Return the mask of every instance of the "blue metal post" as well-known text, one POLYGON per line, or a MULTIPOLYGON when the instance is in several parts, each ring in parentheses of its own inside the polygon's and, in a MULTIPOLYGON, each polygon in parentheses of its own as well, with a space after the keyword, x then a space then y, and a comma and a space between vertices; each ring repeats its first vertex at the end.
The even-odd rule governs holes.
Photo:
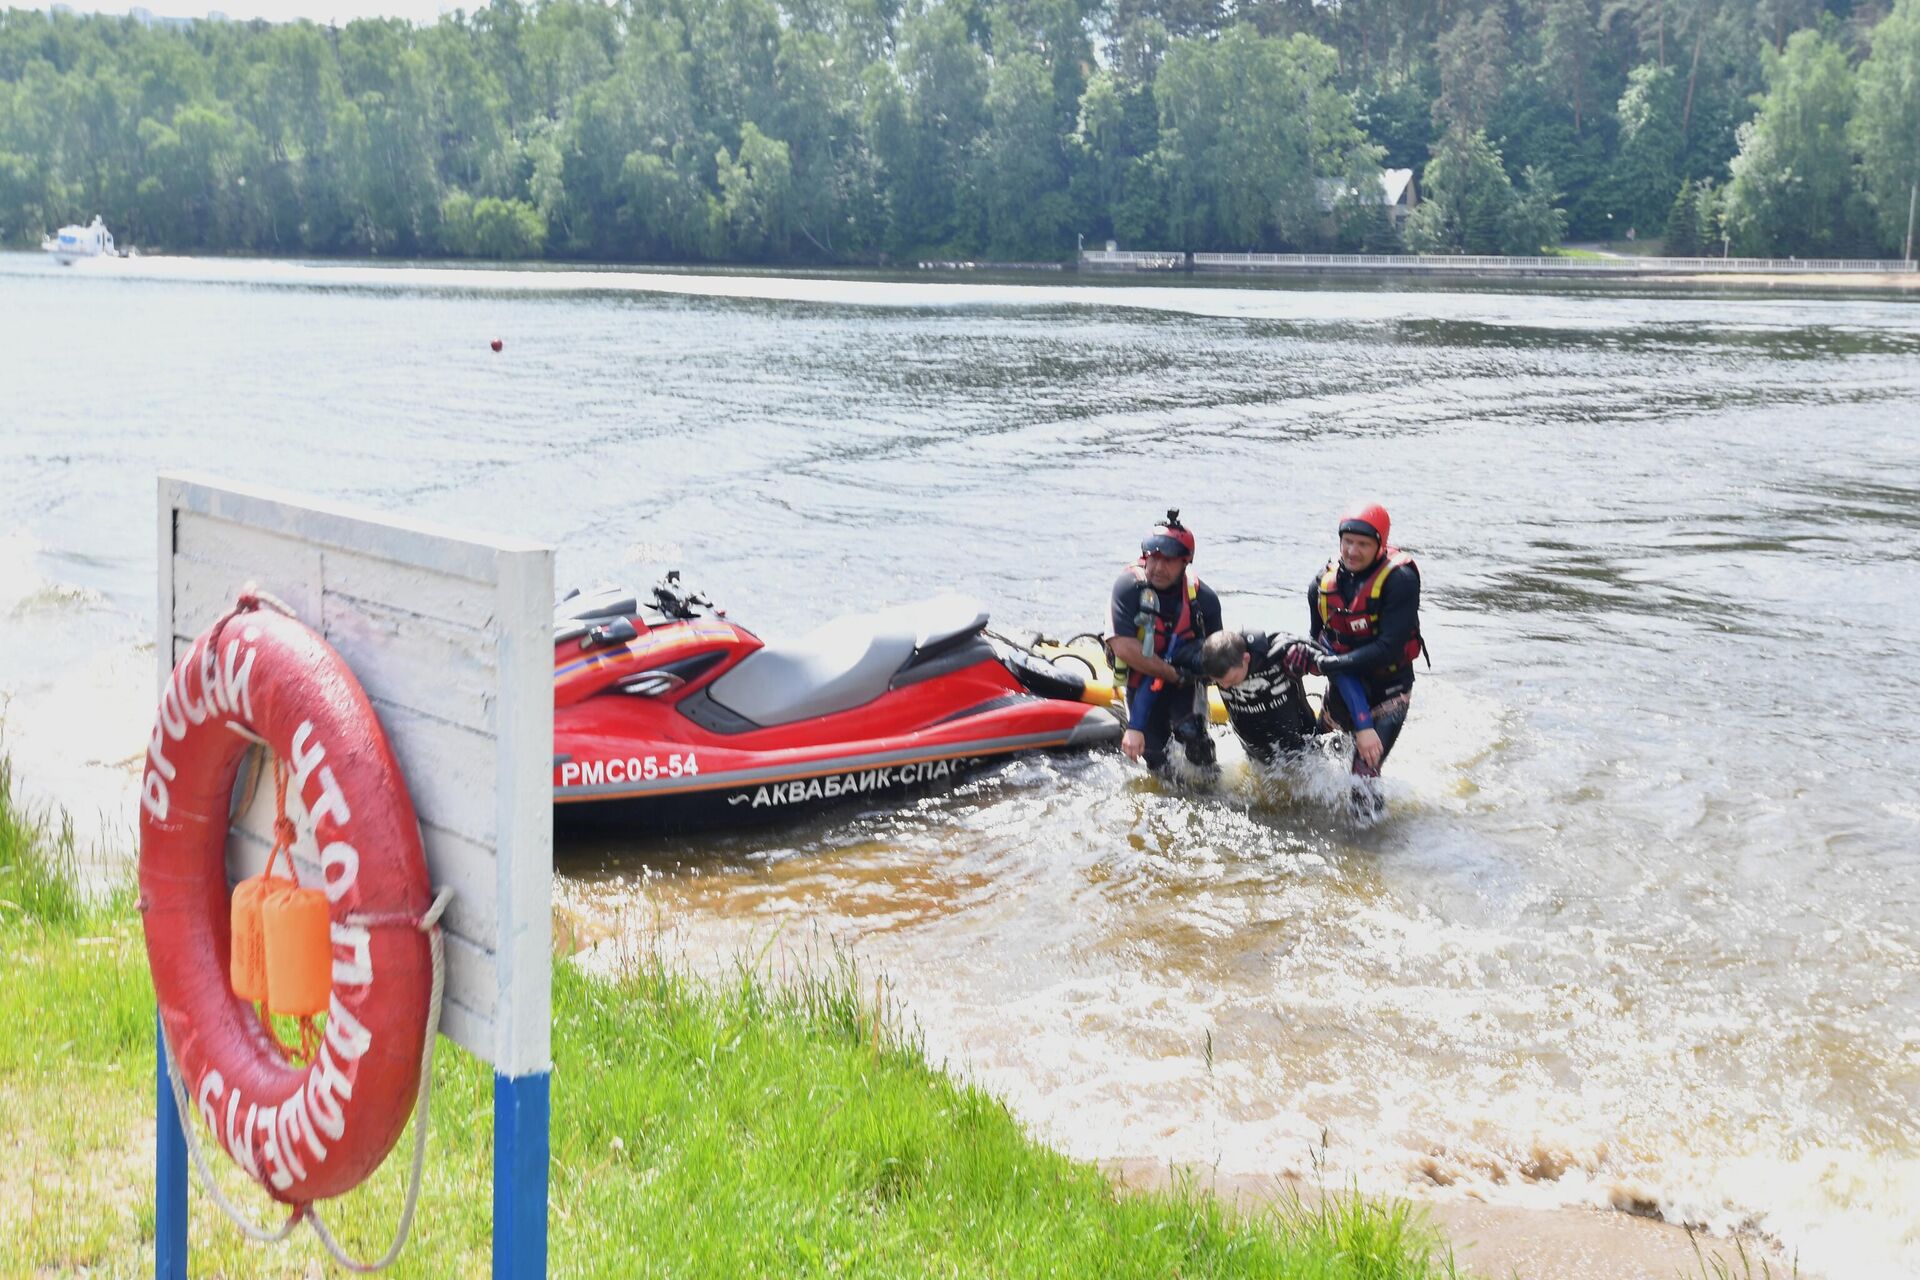
POLYGON ((170 1079, 163 1032, 156 1013, 156 1083, 155 1280, 186 1280, 188 1261, 188 1185, 187 1152, 170 1079))
POLYGON ((549 1072, 515 1078, 497 1074, 495 1092, 493 1243, 493 1275, 496 1280, 530 1280, 546 1276, 549 1143, 549 1072))

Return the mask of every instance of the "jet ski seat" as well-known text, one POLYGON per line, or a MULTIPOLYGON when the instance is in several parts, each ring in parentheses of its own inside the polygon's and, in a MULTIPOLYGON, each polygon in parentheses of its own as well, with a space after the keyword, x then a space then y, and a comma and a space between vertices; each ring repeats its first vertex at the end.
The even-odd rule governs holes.
POLYGON ((946 594, 933 599, 865 614, 836 618, 795 641, 769 645, 752 653, 710 686, 710 695, 719 705, 761 726, 775 726, 848 710, 877 698, 888 689, 891 678, 917 653, 981 632, 989 617, 972 598, 946 594))

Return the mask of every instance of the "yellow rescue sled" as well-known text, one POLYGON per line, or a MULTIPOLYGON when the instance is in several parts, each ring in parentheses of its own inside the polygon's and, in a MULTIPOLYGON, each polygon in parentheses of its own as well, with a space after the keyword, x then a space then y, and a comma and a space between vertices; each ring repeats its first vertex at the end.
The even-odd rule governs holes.
MULTIPOLYGON (((1089 704, 1111 707, 1118 713, 1123 703, 1122 692, 1114 684, 1112 667, 1101 637, 1083 633, 1063 642, 1040 637, 1023 647, 1025 653, 1039 660, 1063 678, 1075 680, 1081 685, 1080 700, 1089 704)), ((1212 724, 1228 724, 1227 711, 1217 688, 1208 687, 1209 717, 1212 724)))

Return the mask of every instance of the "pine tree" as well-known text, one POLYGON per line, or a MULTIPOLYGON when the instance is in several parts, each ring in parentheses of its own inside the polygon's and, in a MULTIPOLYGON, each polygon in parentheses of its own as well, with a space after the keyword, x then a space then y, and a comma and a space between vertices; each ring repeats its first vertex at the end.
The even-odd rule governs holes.
POLYGON ((1700 253, 1704 256, 1717 256, 1725 251, 1724 230, 1722 218, 1723 194, 1708 177, 1697 184, 1695 191, 1693 224, 1699 241, 1700 253))
POLYGON ((1695 257, 1701 254, 1701 237, 1697 221, 1696 192, 1690 179, 1682 182, 1674 198, 1665 227, 1665 255, 1675 257, 1695 257))
POLYGON ((1376 202, 1369 207, 1361 246, 1362 252, 1372 254, 1397 253, 1403 250, 1400 236, 1384 203, 1376 202))

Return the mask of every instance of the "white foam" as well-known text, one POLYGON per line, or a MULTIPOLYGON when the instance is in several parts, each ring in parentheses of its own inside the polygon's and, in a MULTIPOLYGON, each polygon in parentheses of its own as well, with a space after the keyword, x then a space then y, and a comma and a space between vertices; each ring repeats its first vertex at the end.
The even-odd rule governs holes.
POLYGON ((1877 1153, 1840 1146, 1810 1146, 1787 1158, 1759 1157, 1665 1161, 1648 1175, 1659 1180, 1638 1192, 1655 1201, 1668 1221, 1705 1225, 1716 1232, 1757 1231, 1772 1239, 1810 1271, 1840 1280, 1909 1280, 1920 1273, 1920 1159, 1890 1157, 1877 1153))
POLYGON ((1215 730, 1221 747, 1221 790, 1257 808, 1282 808, 1301 802, 1325 810, 1343 824, 1365 828, 1393 821, 1396 815, 1465 810, 1484 786, 1487 760, 1510 742, 1515 731, 1508 710, 1440 678, 1428 677, 1416 682, 1411 713, 1380 778, 1372 784, 1387 803, 1383 812, 1371 820, 1353 814, 1349 801, 1354 784, 1350 766, 1351 738, 1343 733, 1325 736, 1312 749, 1261 767, 1247 760, 1230 731, 1215 730))
POLYGON ((92 861, 107 865, 124 864, 135 850, 135 815, 141 754, 150 726, 153 673, 151 655, 131 645, 81 652, 75 664, 55 673, 48 682, 8 696, 4 710, 5 745, 25 798, 62 809, 72 819, 80 850, 92 861))
POLYGON ((107 867, 124 866, 134 850, 133 814, 139 775, 137 764, 149 729, 153 675, 151 648, 132 638, 131 624, 122 619, 100 619, 104 601, 97 593, 48 578, 39 567, 40 547, 23 534, 0 535, 0 747, 12 762, 16 797, 31 808, 63 811, 72 821, 80 854, 89 861, 107 867))
POLYGON ((20 532, 0 532, 0 620, 11 614, 46 585, 35 564, 38 548, 31 538, 20 532))

